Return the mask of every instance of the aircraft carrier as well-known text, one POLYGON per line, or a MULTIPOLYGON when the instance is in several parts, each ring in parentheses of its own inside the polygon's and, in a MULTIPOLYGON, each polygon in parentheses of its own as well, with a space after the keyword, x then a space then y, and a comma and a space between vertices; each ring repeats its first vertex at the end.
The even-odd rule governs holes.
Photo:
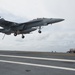
POLYGON ((43 52, 33 52, 17 51, 0 51, 0 75, 75 75, 75 54, 65 53, 59 53, 43 52))

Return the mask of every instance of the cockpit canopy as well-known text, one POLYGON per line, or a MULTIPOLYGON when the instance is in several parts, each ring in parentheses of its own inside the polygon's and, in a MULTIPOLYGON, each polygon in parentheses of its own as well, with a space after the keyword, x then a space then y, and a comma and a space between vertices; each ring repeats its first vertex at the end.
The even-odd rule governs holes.
POLYGON ((0 16, 0 19, 4 20, 5 19, 0 16))

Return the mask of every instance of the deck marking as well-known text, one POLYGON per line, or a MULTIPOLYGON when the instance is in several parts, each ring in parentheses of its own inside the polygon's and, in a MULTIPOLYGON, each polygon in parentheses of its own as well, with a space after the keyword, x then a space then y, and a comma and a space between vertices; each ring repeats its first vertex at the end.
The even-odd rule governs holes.
POLYGON ((48 60, 57 61, 70 62, 75 62, 75 60, 63 59, 50 58, 46 58, 36 57, 25 56, 21 56, 9 55, 0 55, 2 57, 8 57, 21 58, 31 59, 40 60, 48 60))
POLYGON ((0 62, 8 63, 15 64, 23 65, 34 66, 38 67, 51 68, 58 69, 71 71, 75 71, 75 68, 71 68, 63 67, 54 66, 48 65, 36 64, 30 63, 20 62, 10 61, 4 60, 0 60, 0 62))

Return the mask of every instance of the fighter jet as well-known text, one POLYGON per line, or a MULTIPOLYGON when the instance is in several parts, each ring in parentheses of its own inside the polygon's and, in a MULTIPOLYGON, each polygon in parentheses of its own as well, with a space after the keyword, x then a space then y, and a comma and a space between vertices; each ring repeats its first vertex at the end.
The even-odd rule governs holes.
POLYGON ((13 33, 15 37, 16 36, 20 34, 22 34, 22 38, 26 37, 23 35, 25 34, 29 34, 29 33, 38 29, 39 29, 38 32, 41 33, 41 27, 43 26, 47 26, 47 25, 59 22, 64 21, 64 19, 56 18, 40 18, 34 19, 30 21, 23 23, 19 23, 8 21, 3 18, 0 18, 0 25, 2 28, 1 30, 0 28, 0 32, 4 33, 5 34, 9 35, 13 33))

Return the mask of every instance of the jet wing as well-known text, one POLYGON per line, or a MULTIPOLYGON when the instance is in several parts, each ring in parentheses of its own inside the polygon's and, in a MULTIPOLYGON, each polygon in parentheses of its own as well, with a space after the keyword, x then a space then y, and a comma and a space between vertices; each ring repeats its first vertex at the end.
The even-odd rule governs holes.
POLYGON ((10 28, 12 26, 16 26, 18 23, 13 22, 4 20, 5 19, 1 20, 3 19, 0 19, 0 26, 4 28, 10 28))
POLYGON ((0 19, 0 26, 4 28, 8 28, 16 26, 14 27, 18 26, 16 27, 23 25, 28 26, 34 23, 40 22, 42 20, 40 19, 34 19, 30 21, 23 23, 17 23, 9 21, 2 19, 0 19))
POLYGON ((7 34, 8 35, 14 32, 9 29, 0 29, 0 32, 3 33, 7 34))
POLYGON ((33 20, 23 23, 18 24, 21 25, 25 25, 23 24, 28 25, 39 22, 42 20, 40 19, 33 19, 33 20))

